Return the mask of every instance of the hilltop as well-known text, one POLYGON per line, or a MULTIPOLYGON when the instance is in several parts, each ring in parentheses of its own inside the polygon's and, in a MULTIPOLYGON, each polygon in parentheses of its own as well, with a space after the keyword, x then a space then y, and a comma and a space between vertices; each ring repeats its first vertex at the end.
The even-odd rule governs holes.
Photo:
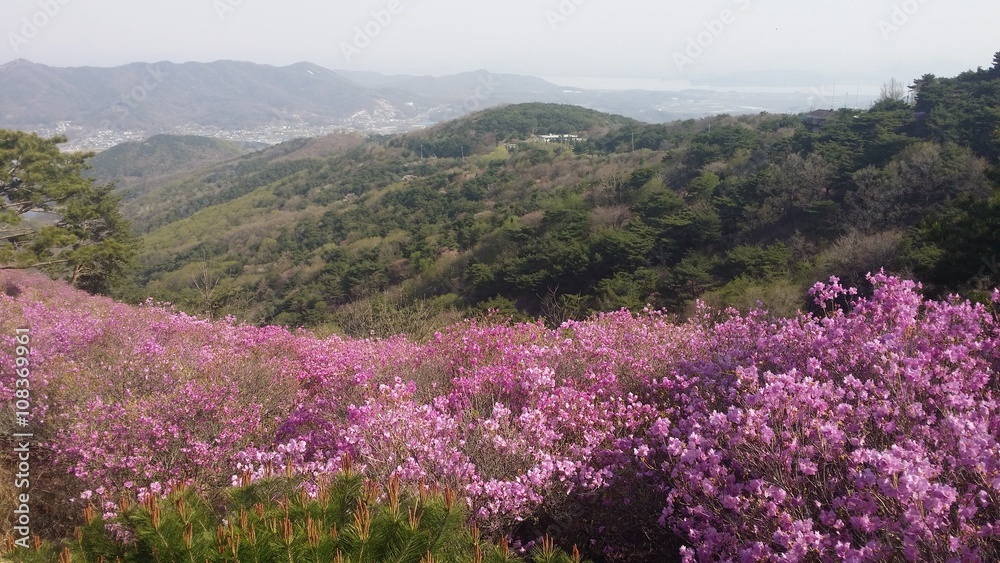
POLYGON ((497 110, 479 112, 464 118, 443 123, 427 131, 401 135, 386 139, 388 145, 394 147, 404 147, 428 157, 459 157, 465 154, 489 153, 501 144, 536 140, 545 135, 570 136, 548 140, 562 143, 578 141, 600 136, 626 127, 635 129, 643 124, 633 119, 566 104, 525 103, 508 106, 497 110))
POLYGON ((131 199, 147 190, 185 175, 196 169, 235 158, 252 150, 234 142, 197 136, 155 135, 145 140, 123 143, 101 152, 90 159, 91 170, 86 174, 100 183, 114 182, 119 190, 126 192, 131 199))

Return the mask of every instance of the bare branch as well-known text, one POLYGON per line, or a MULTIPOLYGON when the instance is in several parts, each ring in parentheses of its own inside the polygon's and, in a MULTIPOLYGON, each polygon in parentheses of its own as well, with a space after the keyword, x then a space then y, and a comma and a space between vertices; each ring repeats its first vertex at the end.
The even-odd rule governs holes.
POLYGON ((68 262, 68 260, 53 260, 55 261, 50 261, 31 264, 23 266, 7 265, 0 265, 0 270, 21 270, 41 267, 46 266, 59 264, 63 264, 68 262))
POLYGON ((26 231, 23 231, 11 234, 0 234, 0 240, 6 240, 34 233, 36 231, 30 230, 26 231))
POLYGON ((878 101, 888 101, 886 100, 903 101, 905 98, 905 89, 903 83, 894 77, 888 82, 883 84, 880 90, 878 101))

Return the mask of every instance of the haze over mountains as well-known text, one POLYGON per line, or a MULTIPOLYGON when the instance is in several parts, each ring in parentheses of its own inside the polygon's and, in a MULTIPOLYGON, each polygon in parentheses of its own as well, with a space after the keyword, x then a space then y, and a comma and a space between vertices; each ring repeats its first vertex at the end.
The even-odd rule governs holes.
MULTIPOLYGON (((233 61, 205 63, 136 63, 110 68, 85 67, 59 68, 19 60, 0 66, 0 79, 5 85, 0 94, 0 128, 28 130, 46 134, 64 134, 71 138, 67 148, 100 150, 125 141, 143 139, 158 133, 189 134, 223 138, 244 143, 278 143, 295 137, 320 135, 346 130, 386 133, 408 131, 497 105, 527 102, 569 103, 654 123, 723 113, 800 112, 834 104, 828 94, 818 89, 778 93, 721 92, 691 89, 679 92, 587 90, 565 87, 535 77, 477 71, 439 77, 382 74, 356 71, 334 71, 306 62, 283 67, 233 61)), ((866 107, 870 99, 851 98, 866 107)))

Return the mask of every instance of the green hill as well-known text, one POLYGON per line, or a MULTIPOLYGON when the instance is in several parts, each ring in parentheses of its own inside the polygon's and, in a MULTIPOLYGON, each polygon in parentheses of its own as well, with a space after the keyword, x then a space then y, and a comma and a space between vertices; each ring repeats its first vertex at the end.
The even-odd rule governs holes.
MULTIPOLYGON (((858 285, 869 270, 935 272, 955 235, 940 225, 987 219, 961 216, 961 209, 981 207, 997 188, 997 159, 961 122, 947 138, 938 122, 976 98, 943 78, 944 89, 913 107, 897 100, 882 100, 869 111, 839 110, 825 115, 820 123, 789 115, 729 116, 653 125, 570 106, 527 104, 491 109, 414 134, 388 137, 296 141, 198 171, 183 181, 130 202, 146 210, 139 223, 148 226, 140 285, 154 296, 200 314, 233 314, 255 321, 328 327, 354 334, 416 332, 455 316, 495 308, 508 314, 542 316, 552 322, 623 307, 664 306, 681 313, 697 299, 748 309, 762 302, 780 315, 807 306, 806 288, 813 281, 834 274, 858 285), (533 136, 542 133, 579 135, 575 143, 546 143, 533 136)), ((977 279, 929 279, 931 290, 972 290, 1000 276, 979 273, 977 279)), ((996 111, 1000 101, 984 94, 1000 83, 991 70, 977 73, 979 103, 996 111)), ((981 237, 988 250, 997 244, 981 237)))
POLYGON ((156 135, 144 141, 124 143, 101 152, 89 160, 91 167, 87 175, 100 183, 115 182, 128 199, 133 199, 141 193, 188 174, 193 170, 240 156, 251 151, 239 144, 223 140, 196 136, 156 135))
POLYGON ((459 119, 447 122, 422 132, 391 138, 389 146, 407 148, 424 156, 451 157, 491 151, 500 143, 530 140, 537 135, 559 135, 574 134, 589 137, 628 127, 640 126, 641 122, 628 118, 604 113, 572 105, 539 103, 526 103, 493 108, 459 119))
MULTIPOLYGON (((223 151, 215 154, 211 160, 217 161, 214 165, 176 169, 173 174, 159 177, 155 182, 146 182, 141 190, 136 189, 126 192, 123 209, 137 231, 143 233, 162 225, 187 217, 203 208, 232 200, 295 170, 296 164, 288 164, 293 161, 305 162, 307 157, 319 154, 328 154, 364 143, 363 137, 352 134, 338 134, 325 137, 294 140, 253 153, 240 152, 244 156, 234 158, 223 151)), ((93 158, 101 158, 102 153, 93 158)))

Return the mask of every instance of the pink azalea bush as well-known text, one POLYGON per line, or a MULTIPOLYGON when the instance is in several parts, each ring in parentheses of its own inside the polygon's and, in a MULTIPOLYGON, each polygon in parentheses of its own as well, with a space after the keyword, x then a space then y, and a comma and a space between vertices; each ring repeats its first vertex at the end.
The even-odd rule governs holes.
MULTIPOLYGON (((655 462, 649 478, 661 481, 666 498, 660 520, 689 542, 683 553, 690 559, 799 560, 819 558, 833 560, 995 560, 1000 532, 1000 450, 998 445, 996 321, 985 308, 954 300, 946 303, 922 301, 911 282, 873 275, 874 296, 858 300, 850 312, 831 308, 823 318, 806 317, 777 321, 736 315, 712 327, 713 338, 703 344, 704 361, 660 380, 663 414, 640 445, 655 462)), ((824 306, 848 292, 834 284, 814 287, 817 305, 824 306)))
POLYGON ((5 272, 0 287, 16 285, 18 296, 0 295, 0 400, 11 400, 14 328, 32 328, 33 428, 57 466, 70 473, 86 496, 112 500, 125 488, 152 495, 181 480, 215 488, 285 470, 316 481, 349 457, 370 477, 442 483, 461 491, 483 530, 524 536, 552 531, 577 541, 585 536, 607 558, 667 557, 691 560, 995 560, 1000 557, 1000 435, 997 320, 993 309, 958 300, 924 301, 914 283, 879 274, 870 277, 874 293, 864 298, 833 280, 812 289, 818 313, 779 320, 759 311, 744 315, 702 309, 686 323, 670 323, 659 312, 616 312, 550 329, 536 323, 508 326, 467 321, 418 344, 401 337, 384 340, 317 339, 308 333, 196 319, 153 304, 134 308, 79 293, 34 275, 5 272))

